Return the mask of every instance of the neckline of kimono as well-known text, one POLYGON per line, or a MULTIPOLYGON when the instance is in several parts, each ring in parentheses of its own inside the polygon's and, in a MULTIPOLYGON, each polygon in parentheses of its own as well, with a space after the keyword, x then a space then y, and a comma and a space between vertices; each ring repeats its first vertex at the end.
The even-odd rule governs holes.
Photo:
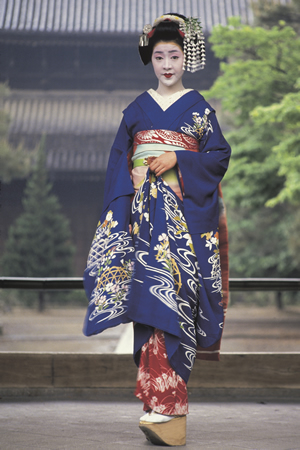
POLYGON ((194 89, 185 89, 176 92, 167 97, 165 97, 158 93, 158 92, 151 88, 147 92, 160 107, 163 111, 165 111, 182 97, 193 90, 194 89))

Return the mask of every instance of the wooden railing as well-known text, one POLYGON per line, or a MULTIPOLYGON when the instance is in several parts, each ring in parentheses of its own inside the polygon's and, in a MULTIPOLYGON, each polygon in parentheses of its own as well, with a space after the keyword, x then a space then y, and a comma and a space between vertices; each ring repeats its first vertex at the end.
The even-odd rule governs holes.
MULTIPOLYGON (((64 290, 83 289, 83 279, 79 277, 69 278, 38 278, 16 277, 0 277, 0 289, 23 289, 46 290, 64 290)), ((230 292, 239 291, 300 291, 300 278, 230 278, 229 283, 230 292)))

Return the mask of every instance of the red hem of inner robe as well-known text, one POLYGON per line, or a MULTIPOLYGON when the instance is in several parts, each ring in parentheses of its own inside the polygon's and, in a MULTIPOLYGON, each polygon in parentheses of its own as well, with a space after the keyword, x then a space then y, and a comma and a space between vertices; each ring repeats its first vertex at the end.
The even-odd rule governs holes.
POLYGON ((174 370, 170 365, 167 355, 163 331, 155 329, 153 334, 147 343, 142 346, 137 379, 137 384, 135 394, 144 404, 144 411, 154 411, 161 414, 170 415, 184 415, 188 414, 188 402, 187 387, 184 381, 174 370))

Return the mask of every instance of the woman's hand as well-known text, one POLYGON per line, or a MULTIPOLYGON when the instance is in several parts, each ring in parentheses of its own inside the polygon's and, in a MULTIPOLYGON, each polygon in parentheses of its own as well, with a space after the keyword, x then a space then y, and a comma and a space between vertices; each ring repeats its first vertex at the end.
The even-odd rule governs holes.
POLYGON ((166 152, 153 160, 151 163, 149 167, 151 171, 155 173, 156 177, 161 175, 168 170, 169 170, 174 167, 177 163, 177 159, 176 154, 175 152, 166 152))

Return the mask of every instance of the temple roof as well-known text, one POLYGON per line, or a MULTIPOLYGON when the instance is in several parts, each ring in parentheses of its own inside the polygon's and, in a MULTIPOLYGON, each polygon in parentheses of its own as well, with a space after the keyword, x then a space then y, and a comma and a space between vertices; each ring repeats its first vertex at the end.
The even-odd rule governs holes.
MULTIPOLYGON (((142 0, 0 0, 0 32, 15 32, 30 33, 34 32, 53 33, 73 33, 92 34, 102 32, 109 32, 116 33, 123 32, 140 33, 146 23, 152 23, 157 17, 165 12, 174 11, 189 16, 201 17, 203 24, 204 32, 210 32, 212 27, 217 24, 226 24, 228 17, 240 15, 243 23, 253 23, 253 14, 250 4, 258 0, 142 0)), ((292 0, 276 0, 282 4, 289 4, 292 0)))
POLYGON ((141 93, 137 91, 62 91, 42 91, 14 90, 6 98, 4 102, 4 108, 11 120, 10 130, 10 134, 49 134, 93 135, 97 135, 105 133, 115 133, 122 117, 122 112, 128 105, 132 101, 141 93))
POLYGON ((58 177, 60 173, 65 178, 67 173, 72 174, 81 173, 81 177, 98 179, 102 172, 106 170, 109 154, 114 138, 122 117, 122 110, 141 93, 137 91, 37 91, 17 90, 11 92, 4 101, 4 109, 10 117, 10 140, 16 144, 21 142, 26 147, 33 147, 38 145, 42 135, 46 135, 47 168, 53 177, 58 177))

